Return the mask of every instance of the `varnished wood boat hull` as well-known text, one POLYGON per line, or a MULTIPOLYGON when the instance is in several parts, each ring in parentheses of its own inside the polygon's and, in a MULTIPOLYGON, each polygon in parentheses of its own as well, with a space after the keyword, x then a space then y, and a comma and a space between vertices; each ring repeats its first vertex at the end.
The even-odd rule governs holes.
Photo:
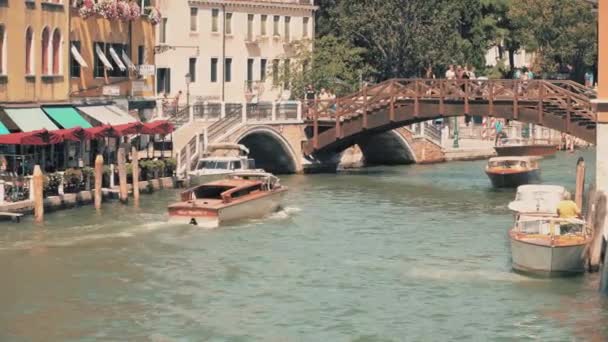
POLYGON ((281 206, 282 200, 288 189, 282 189, 267 193, 253 199, 239 202, 233 202, 218 210, 200 209, 194 208, 177 212, 169 212, 170 223, 189 224, 207 228, 216 228, 224 223, 241 220, 261 218, 279 210, 281 206))
POLYGON ((498 156, 543 156, 545 157, 554 155, 557 151, 557 145, 545 144, 539 144, 537 145, 503 146, 495 146, 494 148, 498 156))
POLYGON ((512 263, 513 269, 520 272, 551 276, 556 276, 574 274, 585 272, 585 250, 586 244, 580 244, 564 246, 549 246, 534 244, 519 240, 511 237, 511 243, 512 263))
POLYGON ((536 169, 534 170, 525 171, 519 172, 496 172, 486 171, 486 173, 489 178, 491 182, 493 187, 498 188, 516 188, 521 185, 532 184, 540 182, 540 170, 536 169))

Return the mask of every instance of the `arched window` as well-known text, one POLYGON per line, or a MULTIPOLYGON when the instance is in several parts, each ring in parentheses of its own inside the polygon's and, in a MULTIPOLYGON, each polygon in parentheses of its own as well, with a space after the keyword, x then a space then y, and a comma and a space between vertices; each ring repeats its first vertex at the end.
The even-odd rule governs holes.
POLYGON ((44 29, 42 33, 41 56, 42 74, 44 75, 48 75, 49 73, 49 54, 50 36, 49 29, 48 27, 44 28, 44 29))
POLYGON ((5 52, 6 46, 6 39, 5 26, 0 24, 0 75, 2 75, 6 74, 6 56, 5 52))
POLYGON ((52 39, 52 73, 55 75, 59 75, 61 71, 61 61, 60 63, 61 55, 61 35, 59 29, 55 29, 52 39))
POLYGON ((34 62, 32 57, 33 55, 33 31, 31 27, 29 27, 26 31, 25 53, 26 59, 25 75, 30 75, 34 74, 33 66, 33 62, 34 62))

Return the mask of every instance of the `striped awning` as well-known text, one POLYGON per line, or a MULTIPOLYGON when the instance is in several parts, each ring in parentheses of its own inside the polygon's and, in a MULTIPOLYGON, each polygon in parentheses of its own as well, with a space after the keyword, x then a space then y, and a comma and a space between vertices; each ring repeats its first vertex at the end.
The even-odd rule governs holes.
POLYGON ((134 118, 127 113, 123 111, 114 106, 82 106, 77 108, 77 109, 93 119, 103 125, 111 125, 113 126, 137 122, 138 120, 134 118))
POLYGON ((70 50, 73 57, 78 63, 81 67, 88 68, 88 65, 76 47, 77 46, 71 45, 71 49, 70 50))
POLYGON ((118 55, 116 51, 115 51, 113 47, 110 47, 109 50, 111 56, 114 61, 121 71, 125 71, 126 69, 126 67, 123 62, 118 55))
POLYGON ((128 68, 134 71, 136 71, 137 68, 136 67, 124 50, 122 52, 122 59, 126 64, 128 68))
POLYGON ((113 70, 113 66, 112 65, 98 44, 95 45, 95 50, 98 57, 104 65, 106 69, 111 70, 113 70))

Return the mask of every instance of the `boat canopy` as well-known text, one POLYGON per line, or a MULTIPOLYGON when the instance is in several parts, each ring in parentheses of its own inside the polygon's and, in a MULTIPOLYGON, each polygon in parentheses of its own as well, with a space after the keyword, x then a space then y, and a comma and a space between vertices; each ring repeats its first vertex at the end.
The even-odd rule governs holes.
POLYGON ((244 155, 248 155, 250 151, 247 147, 241 144, 236 144, 225 143, 221 144, 209 144, 207 147, 207 152, 208 154, 212 154, 215 152, 220 151, 224 151, 229 153, 232 151, 238 151, 240 155, 241 154, 244 155))
POLYGON ((538 156, 506 156, 504 157, 494 157, 489 159, 488 162, 491 163, 497 162, 514 161, 522 161, 527 162, 536 161, 542 159, 542 157, 538 156))
POLYGON ((516 212, 523 213, 546 214, 550 214, 552 215, 557 213, 557 206, 567 192, 567 191, 563 186, 551 185, 523 185, 518 188, 515 200, 508 205, 509 209, 516 212))

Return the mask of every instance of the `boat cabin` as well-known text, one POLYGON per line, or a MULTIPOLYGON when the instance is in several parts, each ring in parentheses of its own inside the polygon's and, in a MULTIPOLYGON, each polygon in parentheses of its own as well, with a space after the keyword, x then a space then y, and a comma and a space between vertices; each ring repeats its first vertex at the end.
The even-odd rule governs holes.
POLYGON ((200 200, 217 201, 224 203, 230 203, 235 199, 262 192, 267 192, 281 187, 278 178, 270 174, 253 172, 251 173, 236 173, 232 175, 227 179, 213 182, 197 186, 189 189, 181 193, 181 200, 187 202, 200 200))
POLYGON ((552 217, 526 216, 522 215, 517 220, 514 232, 528 235, 547 236, 587 235, 590 233, 585 221, 575 218, 567 219, 552 217))
POLYGON ((200 159, 195 169, 196 170, 227 170, 231 171, 238 170, 255 169, 255 163, 254 159, 249 158, 237 157, 209 157, 200 159))
POLYGON ((516 196, 514 201, 509 204, 509 209, 516 212, 521 213, 548 215, 557 215, 557 206, 568 192, 563 186, 553 185, 523 185, 518 187, 516 196))
POLYGON ((539 167, 538 158, 534 157, 497 157, 493 158, 490 158, 487 165, 487 169, 538 169, 539 167))

